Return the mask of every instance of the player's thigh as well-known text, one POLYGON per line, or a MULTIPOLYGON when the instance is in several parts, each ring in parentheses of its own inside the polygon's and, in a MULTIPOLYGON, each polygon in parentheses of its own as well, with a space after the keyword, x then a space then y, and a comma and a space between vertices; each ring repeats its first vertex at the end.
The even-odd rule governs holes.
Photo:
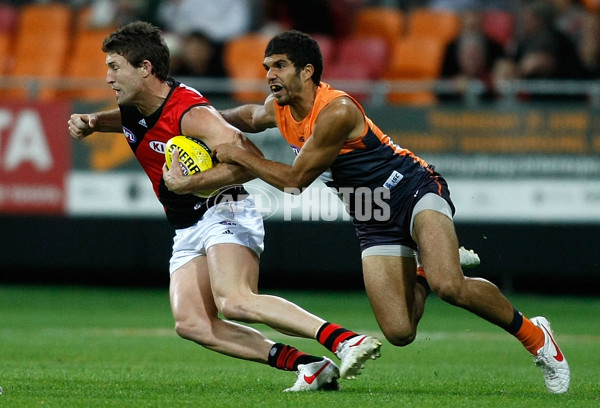
POLYGON ((363 273, 366 292, 377 320, 382 330, 393 330, 412 322, 412 310, 414 302, 416 277, 416 261, 414 256, 409 257, 399 256, 369 256, 362 259, 363 273))
POLYGON ((217 312, 211 288, 211 284, 206 256, 199 256, 194 258, 179 268, 171 275, 170 288, 170 298, 172 311, 176 321, 187 319, 210 319, 217 316, 217 312))
POLYGON ((417 244, 419 249, 419 255, 429 283, 432 287, 438 284, 459 281, 463 279, 458 250, 458 241, 453 222, 450 218, 439 212, 431 210, 426 210, 417 214, 415 218, 413 232, 413 238, 417 244))
POLYGON ((253 250, 243 245, 231 243, 217 244, 208 248, 207 253, 208 268, 212 285, 213 294, 215 298, 228 298, 244 296, 258 293, 259 265, 259 257, 253 250))

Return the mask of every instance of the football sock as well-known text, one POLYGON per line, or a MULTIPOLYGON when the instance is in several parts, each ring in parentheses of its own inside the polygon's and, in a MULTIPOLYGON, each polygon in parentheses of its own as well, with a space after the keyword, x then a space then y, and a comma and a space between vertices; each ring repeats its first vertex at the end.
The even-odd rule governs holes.
POLYGON ((515 309, 515 314, 510 326, 506 330, 515 336, 532 355, 536 356, 538 350, 543 347, 545 340, 545 335, 541 328, 536 326, 528 319, 522 315, 522 313, 515 309))
POLYGON ((428 296, 431 292, 431 288, 427 281, 424 269, 421 265, 417 265, 417 275, 416 282, 424 287, 426 292, 426 296, 428 296))
POLYGON ((318 361, 320 361, 324 358, 310 355, 299 350, 292 346, 281 344, 283 343, 274 344, 269 353, 268 360, 268 364, 272 367, 283 370, 293 371, 297 371, 299 364, 307 364, 318 361))
POLYGON ((339 344, 348 339, 353 337, 358 336, 358 334, 346 329, 339 325, 327 322, 323 324, 317 333, 316 340, 321 344, 334 353, 336 351, 339 344))

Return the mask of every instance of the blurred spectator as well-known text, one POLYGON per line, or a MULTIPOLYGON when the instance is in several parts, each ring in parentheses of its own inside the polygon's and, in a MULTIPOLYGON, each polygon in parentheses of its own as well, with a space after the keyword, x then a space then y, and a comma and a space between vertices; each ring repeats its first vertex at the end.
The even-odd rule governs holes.
POLYGON ((583 22, 584 14, 584 9, 579 2, 579 0, 548 0, 554 7, 556 14, 556 27, 562 32, 570 38, 573 43, 577 44, 580 40, 581 27, 583 22))
POLYGON ((221 61, 221 55, 218 48, 208 36, 200 32, 193 32, 183 37, 171 34, 165 38, 169 47, 171 55, 171 67, 170 74, 174 76, 218 77, 225 76, 221 61))
POLYGON ((462 94, 467 91, 467 87, 472 80, 478 80, 487 88, 483 96, 488 98, 493 96, 493 76, 496 64, 506 56, 502 45, 485 35, 483 27, 482 10, 478 9, 470 9, 461 13, 461 31, 458 37, 447 46, 442 69, 442 78, 454 80, 458 91, 462 94))
POLYGON ((584 78, 586 74, 574 44, 569 37, 559 30, 556 26, 556 16, 554 7, 548 2, 541 0, 537 0, 529 4, 524 5, 520 17, 520 29, 517 33, 516 45, 510 59, 501 71, 503 75, 510 75, 502 79, 511 79, 515 78, 526 79, 577 79, 584 78))
POLYGON ((449 10, 457 12, 461 12, 478 8, 496 9, 501 10, 514 11, 515 4, 518 0, 429 0, 426 5, 430 8, 440 10, 449 10))
POLYGON ((264 9, 264 26, 271 31, 280 31, 290 29, 296 29, 311 34, 316 34, 335 35, 335 26, 332 19, 332 15, 329 1, 319 0, 306 0, 302 1, 294 0, 265 0, 264 9))
POLYGON ((163 0, 158 10, 158 18, 164 30, 180 37, 180 52, 176 57, 171 74, 175 76, 203 76, 212 77, 225 75, 222 66, 222 56, 224 45, 231 39, 248 33, 253 25, 254 10, 252 6, 254 0, 163 0))
POLYGON ((247 33, 252 25, 252 8, 251 0, 164 0, 158 8, 158 16, 162 26, 168 31, 183 35, 187 35, 193 32, 202 32, 215 43, 221 45, 230 39, 247 33))
POLYGON ((600 78, 600 14, 597 12, 591 12, 587 11, 582 21, 580 36, 581 35, 578 48, 579 55, 586 70, 591 78, 600 78))
POLYGON ((95 27, 120 26, 138 20, 144 20, 156 24, 156 12, 160 0, 151 0, 147 1, 139 0, 92 0, 88 3, 91 8, 90 25, 95 27))
POLYGON ((460 12, 474 9, 479 8, 483 6, 483 0, 429 0, 428 7, 435 10, 447 10, 456 12, 460 12))

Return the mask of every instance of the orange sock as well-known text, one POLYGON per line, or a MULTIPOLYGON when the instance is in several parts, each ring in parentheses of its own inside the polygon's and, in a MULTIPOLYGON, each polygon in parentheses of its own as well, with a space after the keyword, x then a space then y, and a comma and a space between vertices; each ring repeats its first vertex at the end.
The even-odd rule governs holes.
POLYGON ((543 347, 545 341, 545 337, 544 333, 542 329, 536 326, 528 319, 523 316, 523 322, 521 327, 514 335, 532 355, 536 356, 538 350, 543 347))

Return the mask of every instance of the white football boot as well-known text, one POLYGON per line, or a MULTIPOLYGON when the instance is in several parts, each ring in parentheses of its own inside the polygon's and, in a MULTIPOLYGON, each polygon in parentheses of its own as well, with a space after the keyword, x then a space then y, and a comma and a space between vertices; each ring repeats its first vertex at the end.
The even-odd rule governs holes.
POLYGON ((545 339, 544 346, 537 351, 537 355, 534 358, 535 364, 540 367, 544 376, 545 382, 548 389, 551 393, 560 394, 567 392, 570 384, 570 370, 566 359, 555 341, 549 321, 545 317, 535 317, 530 319, 535 326, 539 327, 544 331, 545 339))
POLYGON ((297 378, 295 384, 291 387, 284 390, 284 392, 314 391, 321 390, 333 391, 338 389, 337 377, 339 379, 339 370, 336 364, 330 359, 323 356, 323 360, 303 365, 298 365, 297 378))
POLYGON ((345 379, 352 379, 356 377, 364 366, 364 363, 369 359, 377 359, 381 355, 380 350, 382 343, 376 338, 365 335, 359 335, 344 341, 339 344, 335 353, 340 360, 340 376, 345 379))
POLYGON ((459 251, 460 263, 462 268, 472 268, 477 267, 480 263, 480 259, 477 253, 472 250, 467 250, 464 246, 460 246, 459 251))

